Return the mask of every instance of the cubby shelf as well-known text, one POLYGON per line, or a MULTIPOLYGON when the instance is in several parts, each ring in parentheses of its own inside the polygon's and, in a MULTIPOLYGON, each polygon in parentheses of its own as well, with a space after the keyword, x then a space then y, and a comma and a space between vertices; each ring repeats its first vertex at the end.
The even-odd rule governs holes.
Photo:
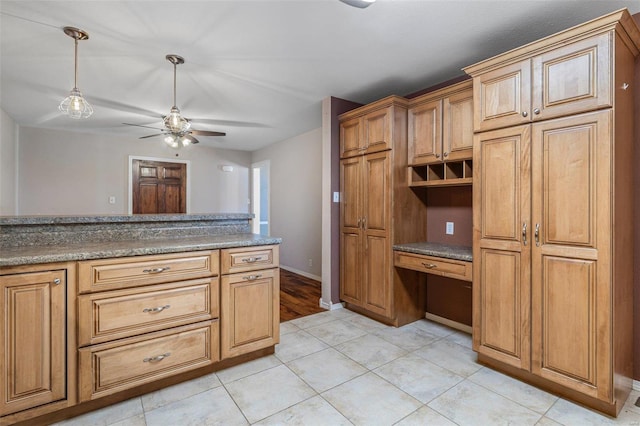
POLYGON ((409 166, 409 187, 415 187, 442 186, 452 186, 471 185, 473 180, 473 162, 470 158, 465 160, 455 161, 449 162, 409 166))

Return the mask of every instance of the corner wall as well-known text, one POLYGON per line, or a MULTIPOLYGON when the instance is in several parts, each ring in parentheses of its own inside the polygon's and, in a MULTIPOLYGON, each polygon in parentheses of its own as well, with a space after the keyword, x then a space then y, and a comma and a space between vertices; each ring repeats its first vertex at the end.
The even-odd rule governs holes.
POLYGON ((281 237, 283 241, 280 247, 280 261, 283 268, 320 280, 322 264, 321 253, 321 189, 322 167, 322 138, 321 129, 319 128, 253 152, 252 163, 266 160, 270 160, 270 231, 273 236, 281 237))

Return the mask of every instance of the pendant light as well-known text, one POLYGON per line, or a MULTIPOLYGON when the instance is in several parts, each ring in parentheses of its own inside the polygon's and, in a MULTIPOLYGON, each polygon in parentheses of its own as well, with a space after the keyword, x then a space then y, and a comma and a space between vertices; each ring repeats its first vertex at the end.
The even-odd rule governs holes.
POLYGON ((81 92, 77 87, 78 61, 78 40, 86 40, 89 38, 88 34, 84 31, 74 27, 64 27, 63 30, 65 34, 74 39, 75 49, 75 57, 74 61, 75 65, 74 80, 74 86, 69 95, 59 104, 59 110, 74 119, 82 119, 90 117, 93 113, 93 108, 83 97, 81 92))

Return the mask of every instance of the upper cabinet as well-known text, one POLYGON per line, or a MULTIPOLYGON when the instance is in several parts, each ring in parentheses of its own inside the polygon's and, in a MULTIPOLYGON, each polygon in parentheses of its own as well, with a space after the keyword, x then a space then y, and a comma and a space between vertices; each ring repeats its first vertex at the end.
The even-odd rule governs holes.
POLYGON ((470 185, 472 180, 473 120, 473 97, 472 80, 467 80, 423 95, 411 100, 408 112, 408 147, 409 185, 415 187, 423 186, 470 185))
POLYGON ((408 160, 410 165, 428 164, 470 158, 472 157, 473 137, 473 101, 472 80, 465 81, 421 96, 411 100, 408 112, 408 142, 409 156, 408 160))
MULTIPOLYGON (((407 102, 402 98, 393 96, 365 106, 366 112, 346 120, 341 120, 340 125, 340 157, 345 158, 387 150, 392 147, 392 140, 395 123, 394 122, 394 107, 390 102, 403 104, 407 102)), ((357 110, 362 112, 362 107, 357 110)), ((344 115, 350 115, 349 112, 344 115)))
MULTIPOLYGON (((611 47, 614 43, 614 33, 608 32, 584 38, 569 44, 556 42, 557 47, 549 40, 545 39, 527 46, 534 50, 540 48, 539 44, 546 42, 547 50, 524 60, 516 60, 523 57, 515 53, 505 61, 505 57, 501 55, 502 63, 491 64, 492 59, 481 63, 488 71, 474 77, 474 99, 475 107, 474 128, 476 132, 500 128, 605 108, 613 105, 612 87, 613 83, 611 47), (549 42, 553 46, 549 50, 549 42)), ((476 74, 478 64, 464 69, 471 74, 476 74)))

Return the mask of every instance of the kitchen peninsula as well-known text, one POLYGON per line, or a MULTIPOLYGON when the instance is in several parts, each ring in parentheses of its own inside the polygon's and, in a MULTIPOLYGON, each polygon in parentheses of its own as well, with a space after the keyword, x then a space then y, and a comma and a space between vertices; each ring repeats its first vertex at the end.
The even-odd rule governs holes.
POLYGON ((0 217, 0 302, 4 310, 0 330, 0 339, 5 350, 0 358, 0 367, 5 373, 0 391, 0 423, 11 424, 47 415, 46 422, 71 416, 271 353, 279 340, 279 245, 282 239, 251 234, 251 214, 235 214, 27 217, 0 217))

